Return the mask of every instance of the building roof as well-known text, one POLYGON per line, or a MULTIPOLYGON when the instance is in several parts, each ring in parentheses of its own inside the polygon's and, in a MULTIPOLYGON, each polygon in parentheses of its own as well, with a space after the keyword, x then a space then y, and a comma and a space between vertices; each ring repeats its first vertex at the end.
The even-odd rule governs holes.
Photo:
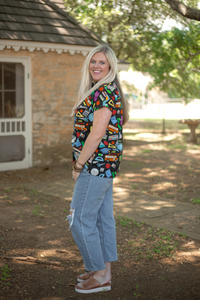
POLYGON ((130 63, 124 60, 117 58, 118 66, 118 71, 128 71, 129 67, 130 67, 130 63))
POLYGON ((0 29, 0 39, 5 40, 13 40, 18 41, 54 43, 62 44, 86 46, 95 46, 104 43, 100 38, 89 29, 70 16, 66 11, 62 0, 56 0, 52 1, 46 0, 0 0, 0 18, 1 22, 0 29))

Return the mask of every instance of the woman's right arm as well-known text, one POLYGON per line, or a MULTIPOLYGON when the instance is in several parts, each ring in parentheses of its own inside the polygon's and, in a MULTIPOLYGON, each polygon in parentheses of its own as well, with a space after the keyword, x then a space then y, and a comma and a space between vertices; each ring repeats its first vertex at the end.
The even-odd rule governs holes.
MULTIPOLYGON (((77 162, 77 166, 80 167, 85 164, 85 163, 94 153, 98 147, 102 139, 106 132, 107 127, 109 123, 112 113, 107 107, 102 107, 94 112, 93 124, 92 129, 86 140, 86 141, 77 162), (79 162, 81 165, 78 164, 79 162)), ((78 172, 73 171, 73 176, 75 180, 78 178, 79 174, 78 172)))

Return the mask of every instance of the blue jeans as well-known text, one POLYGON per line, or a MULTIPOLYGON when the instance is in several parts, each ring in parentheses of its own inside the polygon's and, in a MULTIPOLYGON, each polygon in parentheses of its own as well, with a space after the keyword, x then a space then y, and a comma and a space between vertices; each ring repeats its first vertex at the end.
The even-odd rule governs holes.
POLYGON ((73 213, 68 216, 71 232, 81 254, 87 271, 96 271, 105 269, 105 262, 112 262, 118 260, 117 253, 115 220, 113 214, 113 179, 103 178, 92 175, 83 169, 76 182, 71 205, 71 212, 73 213))

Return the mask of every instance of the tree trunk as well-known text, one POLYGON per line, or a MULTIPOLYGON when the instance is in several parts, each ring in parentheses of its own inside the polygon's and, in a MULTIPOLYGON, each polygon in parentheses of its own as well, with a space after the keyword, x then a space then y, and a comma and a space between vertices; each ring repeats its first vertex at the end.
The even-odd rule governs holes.
POLYGON ((190 129, 190 133, 188 138, 188 142, 190 143, 197 144, 197 139, 195 131, 196 127, 197 129, 198 124, 188 124, 188 125, 190 129))
POLYGON ((200 10, 190 7, 187 6, 181 2, 176 0, 165 0, 170 6, 172 9, 184 17, 187 18, 195 20, 200 21, 200 10))

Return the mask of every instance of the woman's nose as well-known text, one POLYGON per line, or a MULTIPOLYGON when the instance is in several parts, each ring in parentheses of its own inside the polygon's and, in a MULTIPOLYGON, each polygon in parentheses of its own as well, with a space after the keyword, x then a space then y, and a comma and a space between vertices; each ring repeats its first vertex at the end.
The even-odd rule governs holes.
POLYGON ((97 68, 99 67, 99 63, 97 62, 95 62, 94 67, 97 68))

